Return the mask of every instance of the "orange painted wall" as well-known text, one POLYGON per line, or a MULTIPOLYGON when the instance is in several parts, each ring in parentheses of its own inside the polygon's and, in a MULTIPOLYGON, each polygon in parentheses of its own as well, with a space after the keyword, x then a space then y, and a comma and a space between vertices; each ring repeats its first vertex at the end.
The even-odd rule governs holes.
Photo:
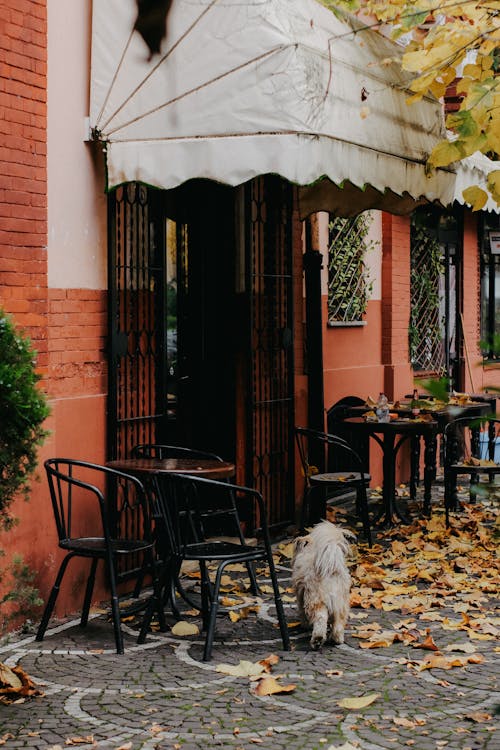
MULTIPOLYGON (((19 500, 13 505, 12 512, 20 521, 12 532, 0 534, 0 548, 5 550, 7 562, 15 554, 23 554, 25 560, 37 573, 36 584, 44 597, 48 594, 62 556, 57 547, 57 538, 43 462, 48 457, 70 457, 103 463, 106 457, 105 428, 107 377, 105 354, 106 330, 106 292, 97 290, 67 289, 47 289, 47 323, 42 330, 46 333, 47 367, 43 384, 49 398, 51 413, 46 426, 51 434, 39 452, 38 481, 33 481, 30 502, 19 500)), ((88 562, 72 561, 60 593, 56 612, 60 615, 76 611, 81 607, 84 584, 88 567, 88 562)), ((102 576, 94 596, 95 602, 107 597, 102 576)), ((16 322, 22 324, 23 316, 15 316, 16 322)), ((7 587, 11 584, 7 579, 3 585, 7 587)))
MULTIPOLYGON (((349 395, 377 398, 380 391, 384 391, 390 399, 402 397, 413 389, 413 376, 408 354, 408 327, 410 308, 410 226, 408 217, 399 217, 383 214, 381 241, 382 250, 381 271, 382 299, 372 299, 368 303, 364 326, 328 327, 326 323, 327 315, 327 296, 324 297, 323 308, 325 312, 323 346, 324 358, 325 409, 327 410, 340 399, 349 395)), ((372 441, 370 445, 370 470, 372 474, 372 486, 380 484, 382 480, 381 453, 379 447, 372 441)), ((408 449, 403 446, 398 457, 397 469, 400 481, 407 481, 409 477, 409 464, 408 449)))

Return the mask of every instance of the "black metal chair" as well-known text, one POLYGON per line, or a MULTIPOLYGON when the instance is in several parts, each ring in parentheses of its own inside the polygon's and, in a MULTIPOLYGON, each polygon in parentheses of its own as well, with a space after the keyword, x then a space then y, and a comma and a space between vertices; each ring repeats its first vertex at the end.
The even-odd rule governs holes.
MULTIPOLYGON (((328 409, 326 417, 326 429, 328 434, 334 435, 345 441, 357 454, 361 460, 364 472, 369 474, 369 445, 370 441, 369 436, 362 434, 345 423, 346 417, 360 415, 360 407, 366 409, 366 400, 351 395, 341 398, 328 409)), ((349 465, 349 456, 339 455, 333 445, 328 454, 328 467, 330 471, 353 469, 358 469, 357 464, 349 465)))
POLYGON ((130 556, 134 562, 140 561, 151 573, 153 581, 152 610, 158 612, 161 628, 166 629, 160 597, 160 582, 154 557, 150 505, 143 486, 139 480, 122 472, 103 466, 73 459, 55 458, 46 461, 45 465, 60 547, 66 554, 60 566, 36 635, 37 642, 43 640, 48 623, 55 606, 63 578, 70 560, 76 557, 88 558, 92 561, 86 587, 80 623, 84 628, 87 624, 99 559, 104 561, 110 590, 111 609, 117 653, 124 654, 117 584, 118 560, 130 556), (106 483, 106 490, 100 489, 106 483))
MULTIPOLYGON (((289 635, 275 570, 268 527, 266 506, 262 495, 256 490, 222 481, 186 475, 173 474, 168 477, 159 499, 165 525, 170 528, 173 541, 174 570, 178 570, 184 561, 194 561, 199 564, 201 579, 201 613, 206 636, 203 659, 207 662, 211 657, 218 610, 221 578, 227 565, 238 563, 253 564, 258 561, 267 563, 272 584, 276 608, 284 650, 290 650, 289 635), (237 502, 247 503, 254 506, 260 526, 260 541, 254 546, 241 542, 213 537, 207 527, 207 519, 229 517, 234 525, 240 525, 237 502), (208 563, 216 563, 217 567, 213 581, 209 575, 208 563), (183 509, 183 513, 178 512, 179 507, 183 509)), ((143 621, 138 642, 145 641, 154 609, 152 602, 143 621)), ((166 575, 172 574, 172 570, 166 569, 166 575)), ((163 581, 166 587, 170 586, 169 581, 163 581)))
POLYGON ((450 511, 457 510, 459 506, 457 490, 458 476, 468 475, 470 479, 470 497, 473 502, 481 492, 489 493, 493 488, 500 492, 500 485, 493 486, 496 476, 500 475, 500 419, 492 417, 474 417, 459 417, 449 422, 444 429, 444 493, 446 521, 448 527, 450 511), (481 476, 488 476, 488 482, 480 484, 481 476))
MULTIPOLYGON (((148 443, 135 445, 131 452, 133 458, 157 458, 161 459, 176 458, 210 459, 221 462, 225 459, 212 452, 180 446, 154 443, 148 443)), ((165 531, 162 518, 156 518, 156 531, 159 541, 157 547, 159 552, 168 550, 169 544, 165 537, 165 531)), ((245 544, 245 541, 240 522, 236 523, 234 517, 228 517, 229 527, 224 530, 228 534, 234 533, 239 539, 241 543, 245 544)), ((253 565, 248 563, 247 568, 251 584, 251 590, 254 595, 258 595, 258 588, 253 565)), ((197 606, 195 602, 187 595, 179 581, 172 581, 172 586, 178 590, 186 601, 193 606, 197 606)), ((172 589, 170 596, 172 608, 175 614, 179 614, 175 602, 174 590, 172 589)), ((153 493, 157 494, 161 491, 158 485, 158 477, 154 482, 153 493)), ((138 579, 136 590, 136 595, 140 590, 142 581, 138 579)), ((179 512, 184 512, 179 505, 179 512)), ((212 513, 212 520, 216 519, 212 513)))
POLYGON ((307 522, 314 523, 325 517, 327 500, 349 489, 356 491, 356 510, 361 519, 365 536, 370 546, 372 542, 366 489, 371 479, 370 475, 364 472, 360 457, 346 441, 337 436, 302 427, 295 427, 296 440, 304 478, 304 489, 302 507, 302 528, 307 522), (343 471, 325 471, 321 468, 328 465, 327 456, 331 456, 332 450, 336 451, 337 461, 344 459, 348 468, 343 471), (312 463, 310 454, 319 455, 322 461, 319 467, 312 463))
POLYGON ((137 458, 160 458, 158 459, 175 458, 212 459, 220 461, 224 460, 215 453, 205 451, 181 446, 151 443, 144 444, 139 444, 133 447, 131 453, 132 457, 137 458))

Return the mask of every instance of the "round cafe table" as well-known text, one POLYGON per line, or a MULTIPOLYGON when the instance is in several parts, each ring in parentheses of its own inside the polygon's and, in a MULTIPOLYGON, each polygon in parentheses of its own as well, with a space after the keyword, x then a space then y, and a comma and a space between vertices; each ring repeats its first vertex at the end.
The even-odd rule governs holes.
POLYGON ((413 437, 422 436, 425 442, 424 497, 424 510, 430 510, 432 480, 435 474, 435 447, 438 425, 435 420, 425 422, 403 417, 387 422, 369 421, 361 417, 350 417, 342 421, 354 431, 358 431, 367 435, 378 443, 382 449, 383 459, 383 497, 382 510, 375 522, 379 525, 389 527, 394 525, 396 517, 408 524, 409 519, 396 502, 396 474, 395 467, 397 454, 402 444, 413 437))
POLYGON ((208 459, 198 459, 178 457, 174 458, 130 458, 108 461, 106 466, 135 475, 145 475, 151 477, 157 477, 174 473, 188 474, 215 479, 222 479, 234 476, 236 470, 235 465, 231 462, 208 459))
POLYGON ((192 606, 199 608, 199 603, 194 602, 184 590, 179 579, 180 569, 172 569, 169 561, 174 538, 177 533, 177 525, 179 521, 179 513, 176 505, 172 508, 167 500, 168 490, 164 484, 170 474, 187 474, 220 480, 234 476, 236 468, 234 463, 215 459, 208 459, 178 457, 174 458, 127 458, 108 461, 107 466, 139 477, 143 481, 155 505, 155 498, 163 497, 162 505, 164 512, 156 514, 156 521, 164 533, 160 532, 159 537, 161 550, 164 560, 164 566, 165 578, 163 583, 166 594, 166 598, 176 619, 181 616, 176 604, 176 590, 192 606))

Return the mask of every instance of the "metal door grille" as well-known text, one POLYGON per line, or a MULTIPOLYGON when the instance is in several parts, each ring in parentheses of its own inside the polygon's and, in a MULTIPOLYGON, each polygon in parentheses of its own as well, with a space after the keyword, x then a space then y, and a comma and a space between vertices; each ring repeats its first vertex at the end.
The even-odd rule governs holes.
POLYGON ((413 224, 411 238, 411 305, 409 335, 410 357, 414 369, 432 372, 443 375, 446 369, 443 333, 443 315, 440 303, 440 284, 444 270, 440 246, 437 239, 413 224))
POLYGON ((108 228, 110 233, 109 298, 109 321, 110 343, 109 384, 108 455, 112 458, 128 457, 135 443, 154 442, 160 436, 166 416, 165 299, 164 222, 161 211, 154 210, 161 194, 136 183, 130 183, 117 189, 109 198, 108 228))
POLYGON ((292 210, 292 187, 280 179, 269 176, 254 180, 247 187, 248 271, 250 303, 251 357, 249 413, 248 417, 249 433, 247 452, 249 459, 248 473, 254 486, 261 491, 269 504, 271 525, 275 527, 291 523, 294 519, 294 457, 293 434, 294 416, 293 357, 292 210))

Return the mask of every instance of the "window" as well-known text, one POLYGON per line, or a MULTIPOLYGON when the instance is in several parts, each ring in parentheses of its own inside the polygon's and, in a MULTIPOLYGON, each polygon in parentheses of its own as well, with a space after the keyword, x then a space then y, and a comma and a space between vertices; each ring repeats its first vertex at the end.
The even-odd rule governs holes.
POLYGON ((329 254, 328 311, 328 324, 332 326, 361 323, 363 315, 366 311, 367 303, 372 286, 365 264, 365 253, 375 245, 375 241, 367 239, 372 218, 370 214, 365 213, 352 218, 333 217, 329 225, 329 254))
POLYGON ((488 359, 500 359, 500 225, 500 218, 495 214, 483 214, 480 229, 481 279, 481 346, 484 357, 488 359))
POLYGON ((456 384, 458 376, 457 329, 457 266, 460 257, 461 209, 446 211, 431 206, 417 209, 411 216, 411 272, 410 280, 411 298, 409 333, 410 360, 415 371, 448 376, 456 384))

